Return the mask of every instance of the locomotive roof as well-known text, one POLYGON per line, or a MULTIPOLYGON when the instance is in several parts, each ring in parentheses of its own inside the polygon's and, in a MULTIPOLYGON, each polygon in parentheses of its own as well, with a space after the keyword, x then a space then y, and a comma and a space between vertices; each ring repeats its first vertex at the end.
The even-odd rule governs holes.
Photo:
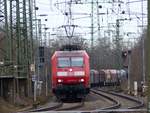
POLYGON ((58 57, 61 56, 59 57, 63 56, 61 57, 68 56, 84 56, 84 55, 88 56, 85 50, 80 50, 76 51, 56 51, 53 56, 56 56, 58 57))

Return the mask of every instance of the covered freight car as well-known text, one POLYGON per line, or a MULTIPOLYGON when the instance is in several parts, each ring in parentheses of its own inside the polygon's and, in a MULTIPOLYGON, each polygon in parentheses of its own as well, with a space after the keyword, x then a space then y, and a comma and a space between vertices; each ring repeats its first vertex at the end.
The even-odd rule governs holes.
POLYGON ((100 76, 105 76, 104 85, 105 86, 110 86, 119 85, 118 71, 115 69, 104 69, 100 70, 100 76))
POLYGON ((91 70, 90 71, 90 79, 91 87, 95 87, 100 86, 98 87, 104 86, 105 78, 105 72, 101 71, 98 71, 93 69, 91 70))
POLYGON ((91 87, 94 87, 99 86, 99 78, 100 80, 99 72, 96 70, 92 69, 91 71, 90 69, 90 81, 91 87))

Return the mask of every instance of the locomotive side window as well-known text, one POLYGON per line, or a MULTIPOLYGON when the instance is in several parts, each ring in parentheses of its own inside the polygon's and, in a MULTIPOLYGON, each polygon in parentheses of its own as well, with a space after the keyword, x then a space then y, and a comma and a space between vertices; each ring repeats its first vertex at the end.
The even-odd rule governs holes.
POLYGON ((66 67, 70 67, 70 58, 68 57, 64 57, 62 58, 58 58, 58 67, 62 67, 60 68, 66 67))
POLYGON ((74 66, 77 67, 83 67, 83 57, 71 57, 71 66, 74 67, 74 66))

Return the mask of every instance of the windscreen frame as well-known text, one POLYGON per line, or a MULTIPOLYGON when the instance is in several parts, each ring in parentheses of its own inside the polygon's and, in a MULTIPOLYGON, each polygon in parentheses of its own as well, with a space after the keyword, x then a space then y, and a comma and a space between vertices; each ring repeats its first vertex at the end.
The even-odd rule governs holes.
POLYGON ((84 67, 84 61, 85 63, 84 58, 83 56, 72 56, 70 57, 58 57, 57 60, 57 67, 60 68, 74 67, 84 67), (73 58, 77 59, 75 58, 81 58, 82 60, 82 64, 80 65, 71 65, 73 64, 72 61, 73 58), (64 65, 64 67, 61 63, 60 65, 60 61, 59 63, 60 59, 69 59, 68 65, 64 65))

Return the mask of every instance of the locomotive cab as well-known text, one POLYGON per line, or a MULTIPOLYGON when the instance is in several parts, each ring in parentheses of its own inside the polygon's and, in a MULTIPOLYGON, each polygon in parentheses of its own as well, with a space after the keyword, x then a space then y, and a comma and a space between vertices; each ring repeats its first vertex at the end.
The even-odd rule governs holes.
POLYGON ((78 51, 56 51, 52 57, 52 87, 53 93, 57 96, 55 97, 62 98, 71 97, 73 96, 81 98, 85 97, 89 92, 90 85, 89 84, 89 58, 86 52, 82 50, 78 51))

